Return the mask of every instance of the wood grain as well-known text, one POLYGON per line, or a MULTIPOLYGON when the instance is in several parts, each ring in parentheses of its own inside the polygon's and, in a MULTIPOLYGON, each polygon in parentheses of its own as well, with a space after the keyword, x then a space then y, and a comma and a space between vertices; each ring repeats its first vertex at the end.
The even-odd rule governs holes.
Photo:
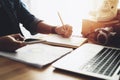
POLYGON ((0 80, 99 80, 91 77, 80 75, 73 73, 68 72, 66 71, 58 70, 54 69, 51 65, 49 65, 43 68, 42 69, 31 66, 20 62, 15 61, 2 57, 0 57, 0 80))

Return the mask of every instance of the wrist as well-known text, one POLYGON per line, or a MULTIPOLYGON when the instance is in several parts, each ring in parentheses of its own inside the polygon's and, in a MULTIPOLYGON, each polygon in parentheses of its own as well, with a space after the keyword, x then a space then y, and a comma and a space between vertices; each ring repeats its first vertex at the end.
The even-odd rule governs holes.
POLYGON ((50 33, 57 34, 56 30, 56 26, 54 27, 52 27, 51 31, 52 32, 50 33))

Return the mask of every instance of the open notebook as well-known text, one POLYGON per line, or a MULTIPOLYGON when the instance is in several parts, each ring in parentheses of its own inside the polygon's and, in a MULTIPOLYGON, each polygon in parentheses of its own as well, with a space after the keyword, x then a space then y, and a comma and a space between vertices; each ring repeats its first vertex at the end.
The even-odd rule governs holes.
POLYGON ((36 44, 31 44, 18 49, 15 53, 13 52, 4 52, 0 51, 0 56, 3 56, 13 60, 19 61, 25 63, 32 65, 36 67, 39 67, 40 68, 49 64, 60 58, 65 55, 69 53, 73 50, 72 48, 68 48, 62 47, 53 46, 45 44, 38 43, 36 44))
POLYGON ((72 36, 69 38, 63 38, 62 36, 55 34, 39 34, 41 33, 37 34, 30 37, 34 39, 39 39, 43 42, 41 43, 52 45, 64 47, 74 48, 78 48, 80 46, 84 43, 87 42, 88 39, 86 38, 76 36, 72 36))
MULTIPOLYGON (((120 48, 116 48, 104 46, 93 44, 88 43, 84 44, 80 47, 73 51, 69 54, 59 60, 54 63, 53 64, 54 67, 57 68, 68 71, 80 74, 82 74, 98 78, 108 80, 120 80, 120 48)), ((97 80, 96 78, 95 80, 97 80)))

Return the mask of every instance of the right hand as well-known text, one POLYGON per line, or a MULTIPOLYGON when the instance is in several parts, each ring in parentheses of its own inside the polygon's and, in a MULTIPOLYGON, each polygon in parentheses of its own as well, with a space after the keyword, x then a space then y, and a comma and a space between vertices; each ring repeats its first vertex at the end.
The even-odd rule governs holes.
POLYGON ((71 26, 67 24, 59 27, 56 27, 55 32, 63 37, 68 38, 71 36, 73 31, 72 30, 72 26, 71 26))
POLYGON ((24 42, 24 37, 19 34, 11 34, 13 35, 9 35, 1 37, 0 38, 0 50, 3 51, 13 52, 17 49, 26 45, 24 42))

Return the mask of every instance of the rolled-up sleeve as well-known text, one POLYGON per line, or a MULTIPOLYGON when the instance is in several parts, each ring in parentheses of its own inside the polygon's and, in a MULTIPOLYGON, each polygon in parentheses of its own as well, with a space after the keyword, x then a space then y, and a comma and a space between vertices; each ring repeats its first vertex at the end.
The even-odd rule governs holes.
POLYGON ((37 24, 42 21, 43 20, 41 20, 37 18, 27 10, 24 3, 23 3, 19 0, 17 0, 19 1, 15 0, 16 2, 16 8, 17 18, 19 22, 23 24, 23 28, 24 26, 29 32, 30 30, 31 35, 32 34, 38 33, 36 32, 37 26, 37 24))

